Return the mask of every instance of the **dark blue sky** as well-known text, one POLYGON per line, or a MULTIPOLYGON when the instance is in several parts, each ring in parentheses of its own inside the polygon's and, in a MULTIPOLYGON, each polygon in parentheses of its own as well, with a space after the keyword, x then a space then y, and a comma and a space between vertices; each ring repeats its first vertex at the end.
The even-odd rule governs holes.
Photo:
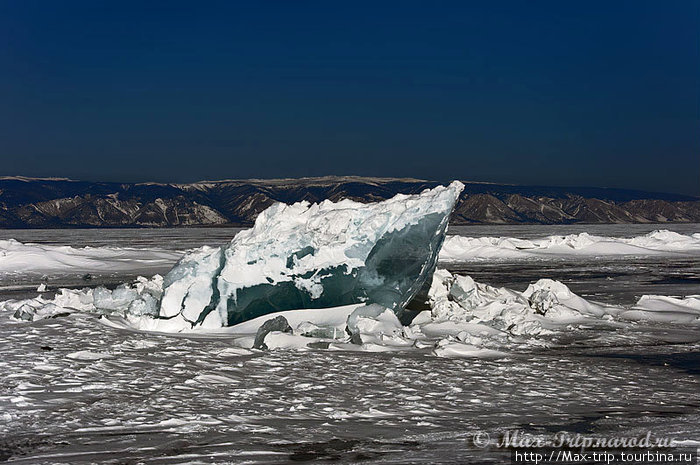
POLYGON ((163 181, 260 177, 289 177, 341 174, 405 176, 443 180, 452 178, 524 184, 605 186, 700 194, 700 1, 646 1, 340 2, 281 1, 240 2, 60 1, 0 0, 0 175, 65 176, 86 180, 163 181))

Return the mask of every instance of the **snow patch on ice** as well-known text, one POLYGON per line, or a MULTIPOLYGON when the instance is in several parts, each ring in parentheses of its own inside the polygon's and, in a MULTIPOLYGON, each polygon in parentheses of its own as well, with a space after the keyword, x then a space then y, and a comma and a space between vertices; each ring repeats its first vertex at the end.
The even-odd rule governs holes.
POLYGON ((82 351, 77 351, 66 355, 66 357, 74 360, 87 361, 92 361, 99 360, 107 358, 112 358, 113 356, 107 353, 95 352, 84 350, 82 351))

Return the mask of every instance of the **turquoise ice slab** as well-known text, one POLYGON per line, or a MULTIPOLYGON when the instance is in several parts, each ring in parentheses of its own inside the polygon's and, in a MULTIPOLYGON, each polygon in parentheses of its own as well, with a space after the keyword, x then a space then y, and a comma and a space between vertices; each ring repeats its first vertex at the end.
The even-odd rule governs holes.
POLYGON ((193 325, 215 326, 230 326, 268 314, 287 310, 334 307, 359 303, 375 303, 391 309, 400 317, 407 316, 405 308, 433 274, 445 236, 450 214, 462 188, 460 183, 456 182, 447 187, 442 186, 413 195, 400 195, 388 200, 371 204, 362 204, 348 200, 310 205, 306 203, 290 205, 276 204, 261 213, 253 228, 239 233, 227 246, 194 250, 183 257, 164 278, 164 292, 160 307, 160 318, 181 318, 193 325))
POLYGON ((320 296, 314 299, 307 290, 297 288, 291 281, 274 284, 261 284, 240 289, 235 298, 229 297, 226 304, 228 326, 267 314, 292 309, 335 307, 363 302, 376 303, 391 309, 399 316, 434 271, 437 263, 438 254, 446 233, 447 217, 435 213, 425 217, 418 223, 384 235, 372 249, 364 265, 348 274, 345 266, 334 267, 323 270, 324 277, 320 280, 324 290, 320 296))

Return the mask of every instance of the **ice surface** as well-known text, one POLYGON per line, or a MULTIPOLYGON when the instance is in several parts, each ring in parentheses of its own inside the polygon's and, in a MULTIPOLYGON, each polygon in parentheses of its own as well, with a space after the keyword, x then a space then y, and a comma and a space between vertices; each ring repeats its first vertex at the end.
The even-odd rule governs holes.
POLYGON ((678 255, 700 256, 700 233, 686 235, 666 230, 657 230, 642 236, 627 238, 597 236, 584 233, 561 236, 551 236, 540 239, 520 239, 513 237, 477 237, 451 236, 447 238, 440 253, 440 261, 445 262, 496 259, 523 259, 535 257, 604 256, 617 256, 678 255))
POLYGON ((640 437, 650 430, 655 437, 675 437, 682 445, 693 446, 700 440, 698 379, 679 364, 697 363, 698 345, 641 345, 626 350, 632 355, 620 358, 620 346, 599 352, 593 330, 567 348, 538 350, 522 355, 468 345, 455 337, 438 342, 417 340, 410 353, 374 354, 367 348, 352 346, 362 353, 338 352, 339 344, 330 344, 329 350, 287 349, 294 341, 285 334, 269 334, 266 339, 270 352, 254 352, 232 346, 232 337, 188 337, 113 330, 98 324, 93 317, 79 315, 36 323, 11 323, 3 313, 0 318, 0 430, 9 463, 148 463, 175 464, 212 463, 281 464, 301 461, 335 463, 508 463, 510 451, 492 457, 494 449, 475 449, 471 444, 472 430, 487 431, 495 439, 502 431, 519 430, 552 438, 555 431, 623 437, 640 437), (327 454, 310 460, 309 453, 327 454), (39 349, 46 344, 54 348, 50 351, 39 349))
MULTIPOLYGON (((659 253, 639 270, 638 261, 619 260, 632 270, 618 275, 575 260, 565 266, 598 272, 636 296, 633 300, 589 283, 590 273, 551 273, 558 265, 522 264, 522 280, 500 279, 507 267, 489 262, 488 278, 439 271, 430 308, 396 331, 373 329, 375 317, 367 315, 363 345, 350 344, 345 329, 350 315, 363 304, 318 309, 292 310, 262 316, 231 327, 213 329, 175 325, 176 321, 131 314, 125 304, 125 295, 163 292, 157 280, 144 279, 131 283, 113 296, 113 286, 136 275, 119 275, 108 286, 111 293, 97 292, 100 304, 112 310, 95 308, 95 289, 63 290, 53 299, 54 286, 34 299, 38 278, 21 294, 4 290, 2 300, 15 296, 48 317, 73 312, 72 316, 33 322, 15 319, 7 301, 0 311, 0 432, 10 463, 102 463, 106 461, 146 463, 289 463, 319 452, 321 461, 353 463, 368 456, 367 463, 432 463, 438 455, 444 463, 505 463, 510 456, 472 447, 470 431, 488 431, 493 439, 513 428, 549 438, 553 431, 640 438, 650 431, 656 437, 675 437, 678 445, 693 447, 700 443, 698 370, 700 344, 699 305, 695 264, 682 274, 685 284, 668 292, 658 278, 679 279, 672 261, 659 253), (264 339, 269 351, 248 350, 260 325, 279 314, 285 316, 295 333, 270 332, 264 339), (156 334, 140 330, 185 331, 189 334, 156 334), (636 272, 655 281, 639 286, 636 272), (572 288, 538 277, 557 277, 572 288), (482 283, 508 283, 504 289, 482 283), (116 331, 100 322, 128 329, 116 331), (604 297, 610 306, 592 301, 604 297), (450 301, 456 306, 436 308, 450 301)), ((124 231, 135 241, 144 231, 124 231)), ((550 227, 527 228, 540 236, 550 227)), ((454 269, 475 270, 476 266, 459 266, 454 269)), ((4 286, 13 285, 12 278, 5 277, 4 286)))
POLYGON ((165 277, 160 317, 178 319, 185 325, 213 328, 233 325, 270 313, 293 309, 334 307, 363 302, 380 304, 399 314, 434 271, 450 214, 463 187, 458 181, 446 187, 440 186, 416 195, 399 195, 383 202, 364 204, 348 200, 311 204, 304 202, 288 205, 277 202, 259 215, 253 228, 239 232, 229 244, 221 248, 202 248, 186 254, 165 277))

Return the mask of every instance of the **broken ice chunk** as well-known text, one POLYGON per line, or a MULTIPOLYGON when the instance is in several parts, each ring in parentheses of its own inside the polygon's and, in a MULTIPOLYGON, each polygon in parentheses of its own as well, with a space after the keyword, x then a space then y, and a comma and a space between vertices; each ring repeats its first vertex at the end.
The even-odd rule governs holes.
POLYGON ((394 336, 402 332, 402 326, 394 312, 387 308, 377 304, 371 304, 358 307, 353 313, 348 316, 347 325, 347 331, 351 337, 351 341, 355 343, 361 343, 366 342, 368 336, 374 339, 384 336, 394 336))
POLYGON ((269 333, 274 332, 292 333, 293 331, 286 318, 280 315, 263 323, 258 330, 255 337, 253 348, 266 350, 269 347, 264 343, 265 338, 269 333))

